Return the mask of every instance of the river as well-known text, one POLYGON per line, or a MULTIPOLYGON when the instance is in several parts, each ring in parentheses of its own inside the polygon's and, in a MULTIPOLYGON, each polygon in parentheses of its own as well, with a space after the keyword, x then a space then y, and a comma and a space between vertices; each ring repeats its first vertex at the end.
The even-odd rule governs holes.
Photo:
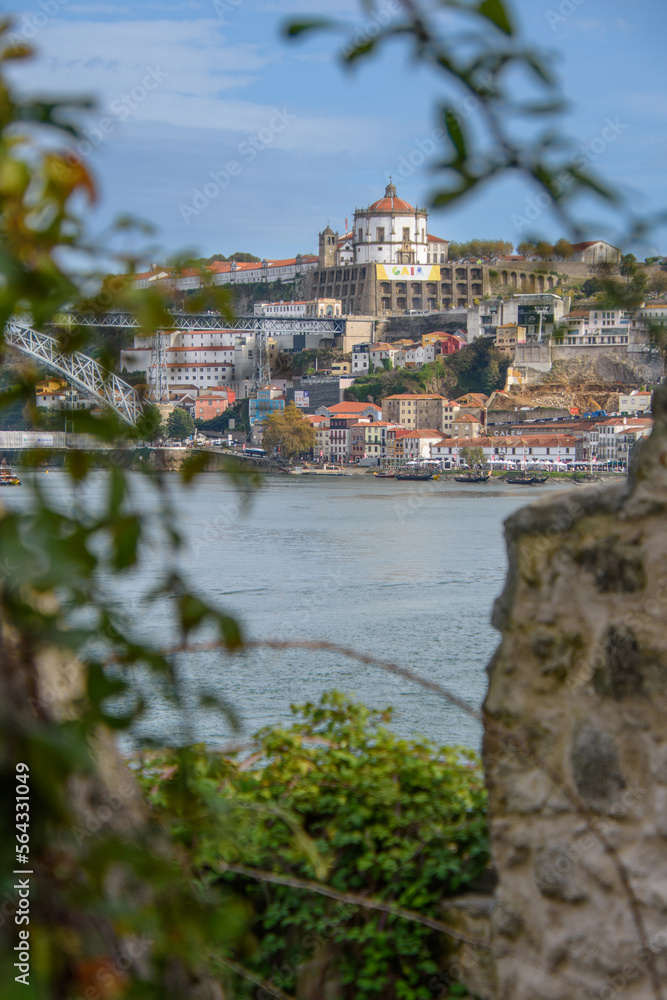
MULTIPOLYGON (((180 565, 193 586, 241 621, 246 635, 253 639, 326 639, 405 666, 446 685, 476 707, 482 702, 486 681, 485 668, 498 639, 489 621, 493 602, 502 588, 506 567, 502 521, 519 507, 563 486, 526 487, 497 484, 479 486, 443 481, 420 483, 377 479, 373 477, 329 478, 320 476, 268 477, 243 508, 243 494, 222 475, 206 474, 187 488, 172 476, 170 489, 185 543, 180 565)), ((382 670, 328 652, 296 650, 283 652, 261 649, 231 657, 218 653, 190 654, 179 662, 190 709, 189 729, 174 707, 151 690, 139 733, 162 740, 194 738, 217 746, 290 718, 290 704, 317 700, 323 692, 334 688, 348 693, 372 707, 394 707, 394 728, 404 736, 416 734, 444 743, 479 747, 480 729, 473 719, 438 696, 382 670), (241 726, 240 735, 218 711, 196 708, 202 689, 217 693, 237 710, 241 726)), ((165 552, 157 538, 143 549, 140 567, 128 575, 121 588, 108 579, 115 602, 126 610, 139 635, 158 643, 175 637, 172 607, 165 602, 146 608, 145 596, 165 569, 165 552)), ((143 476, 131 475, 136 503, 147 512, 155 509, 155 493, 143 476)), ((93 511, 104 492, 105 475, 93 475, 83 501, 93 511)), ((51 472, 46 481, 53 496, 69 502, 69 485, 63 473, 51 472)), ((27 490, 4 491, 2 499, 10 506, 26 503, 27 490)))

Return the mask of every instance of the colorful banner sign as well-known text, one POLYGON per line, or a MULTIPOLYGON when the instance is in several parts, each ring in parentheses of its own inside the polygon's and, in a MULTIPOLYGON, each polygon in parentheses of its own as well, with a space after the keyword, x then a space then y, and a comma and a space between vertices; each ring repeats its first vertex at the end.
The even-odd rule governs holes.
POLYGON ((296 406, 300 408, 308 408, 310 404, 309 403, 309 392, 305 391, 295 390, 294 397, 294 401, 296 406))
POLYGON ((417 280, 422 281, 438 281, 440 278, 440 267, 436 265, 377 264, 376 266, 377 270, 377 279, 385 281, 417 280))

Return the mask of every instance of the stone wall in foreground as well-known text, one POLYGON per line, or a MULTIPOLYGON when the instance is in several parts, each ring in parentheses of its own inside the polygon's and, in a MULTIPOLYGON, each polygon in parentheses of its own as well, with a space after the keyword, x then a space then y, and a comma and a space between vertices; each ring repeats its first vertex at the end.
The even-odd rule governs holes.
POLYGON ((510 566, 505 589, 493 613, 503 637, 490 665, 483 754, 489 790, 493 857, 499 880, 492 902, 489 933, 495 957, 479 984, 480 962, 470 962, 469 983, 492 1000, 571 1000, 587 998, 635 1000, 667 996, 667 386, 655 394, 655 431, 642 447, 628 483, 610 487, 582 487, 550 497, 518 512, 506 524, 510 566))

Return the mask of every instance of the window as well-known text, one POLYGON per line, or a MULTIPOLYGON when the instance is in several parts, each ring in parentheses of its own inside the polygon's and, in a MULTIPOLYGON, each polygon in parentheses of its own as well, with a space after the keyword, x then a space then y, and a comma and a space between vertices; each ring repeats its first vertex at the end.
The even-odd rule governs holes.
POLYGON ((402 231, 403 235, 402 238, 404 243, 405 242, 409 242, 410 240, 410 228, 408 227, 403 227, 402 231))
POLYGON ((363 242, 363 230, 361 227, 358 231, 358 242, 363 242))
POLYGON ((376 232, 376 242, 381 243, 385 241, 385 231, 384 227, 377 227, 376 232))

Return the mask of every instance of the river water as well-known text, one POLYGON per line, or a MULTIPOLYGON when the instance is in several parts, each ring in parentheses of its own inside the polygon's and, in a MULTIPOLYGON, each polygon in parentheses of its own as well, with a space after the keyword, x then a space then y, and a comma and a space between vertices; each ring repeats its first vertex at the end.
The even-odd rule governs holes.
MULTIPOLYGON (((406 666, 453 689, 474 706, 481 704, 486 684, 485 668, 498 639, 489 621, 494 600, 502 589, 507 564, 501 523, 517 508, 560 487, 549 485, 537 488, 497 484, 478 486, 444 481, 406 482, 371 477, 329 478, 320 476, 268 477, 244 507, 242 493, 222 475, 207 474, 186 488, 173 476, 169 485, 186 542, 180 565, 194 587, 242 622, 246 636, 253 639, 325 639, 406 666)), ((480 731, 474 720, 433 693, 379 669, 328 652, 296 650, 281 652, 261 649, 230 657, 219 653, 200 652, 180 658, 180 670, 191 711, 189 721, 152 689, 148 693, 148 706, 138 733, 163 741, 194 738, 217 746, 247 736, 263 726, 290 721, 290 704, 317 700, 323 692, 336 688, 373 707, 394 707, 394 728, 403 735, 419 734, 440 742, 479 747, 480 731), (220 712, 196 707, 202 689, 226 699, 239 714, 240 734, 220 712)), ((175 638, 173 609, 166 601, 146 607, 145 596, 165 570, 165 552, 156 533, 155 542, 144 547, 140 568, 127 576, 121 588, 109 580, 115 602, 124 609, 140 636, 159 644, 175 638)), ((147 512, 155 509, 155 493, 143 476, 132 476, 135 502, 147 512)), ((62 472, 43 477, 54 495, 69 503, 69 487, 62 472)), ((105 476, 94 476, 83 501, 93 511, 104 491, 105 476)), ((24 504, 27 491, 6 491, 8 505, 24 504)))

